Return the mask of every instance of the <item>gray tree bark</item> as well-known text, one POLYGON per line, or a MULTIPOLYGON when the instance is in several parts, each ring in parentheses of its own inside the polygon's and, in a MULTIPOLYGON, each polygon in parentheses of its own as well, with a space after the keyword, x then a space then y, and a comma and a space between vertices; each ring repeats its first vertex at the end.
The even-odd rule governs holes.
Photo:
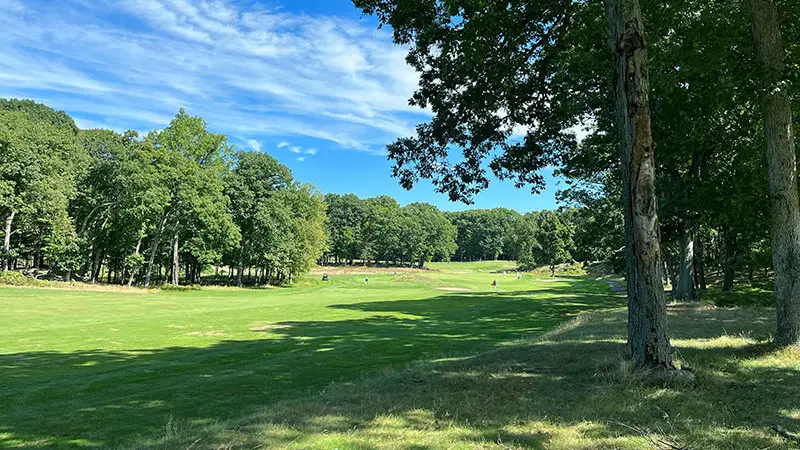
POLYGON ((769 184, 772 224, 772 255, 775 275, 774 290, 777 320, 775 343, 780 346, 800 345, 800 206, 798 202, 797 173, 792 114, 785 54, 780 27, 778 8, 773 0, 746 0, 757 59, 761 67, 761 74, 764 91, 763 106, 765 140, 769 174, 769 184))
POLYGON ((622 155, 628 306, 628 332, 627 353, 637 366, 670 370, 675 369, 671 359, 671 348, 667 330, 666 298, 664 293, 660 243, 660 235, 655 188, 655 164, 652 139, 649 98, 649 79, 643 20, 638 0, 606 0, 606 12, 610 35, 610 43, 615 65, 614 76, 617 124, 622 155))
POLYGON ((177 286, 179 283, 180 263, 179 252, 179 238, 177 230, 172 241, 172 260, 173 264, 172 273, 172 278, 171 280, 172 284, 177 286))
POLYGON ((673 297, 677 300, 692 301, 696 300, 696 293, 694 281, 694 241, 691 227, 685 225, 681 238, 681 243, 677 281, 677 285, 673 286, 673 297))
POLYGON ((244 257, 246 250, 246 241, 243 240, 237 270, 237 287, 241 288, 243 286, 242 279, 244 268, 244 257))
POLYGON ((164 217, 161 221, 158 227, 152 244, 149 258, 148 267, 146 272, 145 283, 145 288, 150 286, 151 277, 156 255, 162 236, 164 227, 168 218, 164 217))
MULTIPOLYGON (((136 268, 132 267, 129 279, 127 283, 127 287, 131 287, 135 277, 136 272, 136 268)), ((135 249, 135 255, 139 257, 140 250, 141 248, 142 238, 139 238, 135 249)))
POLYGON ((3 243, 4 254, 2 270, 4 272, 9 270, 10 263, 12 259, 10 254, 11 248, 11 240, 12 226, 16 211, 11 211, 7 216, 5 221, 4 236, 4 245, 3 243))

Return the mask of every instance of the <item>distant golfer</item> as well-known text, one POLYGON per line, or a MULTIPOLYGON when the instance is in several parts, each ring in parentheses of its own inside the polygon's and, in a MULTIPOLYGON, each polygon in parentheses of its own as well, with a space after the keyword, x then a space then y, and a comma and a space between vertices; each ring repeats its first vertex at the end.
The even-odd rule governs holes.
POLYGON ((328 279, 328 274, 326 273, 324 273, 322 277, 322 281, 326 281, 327 283, 328 279))
POLYGON ((497 281, 495 280, 493 280, 492 285, 493 289, 496 289, 497 285, 497 281))
POLYGON ((369 279, 367 276, 365 279, 365 283, 367 284, 369 283, 369 279))

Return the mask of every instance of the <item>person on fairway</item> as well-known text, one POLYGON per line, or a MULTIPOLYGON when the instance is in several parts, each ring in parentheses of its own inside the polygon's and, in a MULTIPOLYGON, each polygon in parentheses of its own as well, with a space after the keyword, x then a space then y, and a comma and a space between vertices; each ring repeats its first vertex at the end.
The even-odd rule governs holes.
POLYGON ((367 276, 365 279, 365 284, 368 284, 369 283, 369 279, 367 276))
POLYGON ((492 285, 493 289, 497 290, 496 289, 497 285, 497 281, 495 280, 493 280, 492 285))

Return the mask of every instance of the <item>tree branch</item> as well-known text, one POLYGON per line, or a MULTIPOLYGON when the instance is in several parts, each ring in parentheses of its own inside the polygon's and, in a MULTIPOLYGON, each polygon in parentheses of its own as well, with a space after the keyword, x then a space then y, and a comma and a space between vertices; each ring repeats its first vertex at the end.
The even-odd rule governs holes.
POLYGON ((785 439, 788 440, 800 443, 800 435, 795 434, 790 432, 784 428, 778 425, 772 425, 771 428, 773 430, 779 435, 785 439))

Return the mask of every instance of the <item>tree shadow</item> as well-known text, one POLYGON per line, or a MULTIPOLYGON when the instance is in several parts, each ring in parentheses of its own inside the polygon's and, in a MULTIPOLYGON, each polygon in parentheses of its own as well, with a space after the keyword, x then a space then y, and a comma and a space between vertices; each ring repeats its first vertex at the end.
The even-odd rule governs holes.
MULTIPOLYGON (((369 438, 370 429, 381 429, 377 416, 390 414, 406 428, 432 426, 437 430, 468 428, 479 433, 461 435, 459 439, 482 447, 489 443, 498 443, 497 448, 548 448, 554 443, 571 448, 642 448, 647 444, 634 429, 675 440, 688 448, 784 448, 768 430, 776 422, 793 430, 800 427, 797 405, 800 398, 800 372, 797 367, 773 366, 763 360, 779 351, 768 342, 726 346, 728 319, 738 317, 737 327, 747 329, 746 311, 680 307, 676 311, 686 314, 686 322, 673 326, 677 352, 697 368, 698 386, 681 388, 628 371, 620 358, 624 348, 625 314, 605 315, 588 324, 569 329, 541 341, 510 346, 475 356, 416 367, 324 393, 312 400, 278 407, 258 416, 255 427, 268 442, 276 423, 288 426, 304 436, 315 436, 320 439, 329 434, 358 443, 369 438), (319 425, 319 417, 341 418, 341 426, 319 425), (430 412, 422 425, 414 419, 422 411, 430 412), (702 327, 706 337, 696 339, 693 334, 702 327), (360 430, 357 438, 351 430, 360 430)), ((753 325, 751 331, 761 333, 774 325, 768 322, 753 325)))
POLYGON ((506 292, 448 294, 425 300, 402 300, 330 306, 375 313, 368 318, 336 321, 280 322, 264 329, 254 329, 252 341, 223 341, 206 348, 174 348, 127 351, 34 352, 0 355, 0 445, 40 449, 69 448, 247 448, 292 445, 302 449, 306 440, 335 438, 359 448, 384 448, 387 439, 404 449, 439 448, 403 434, 407 430, 448 433, 443 439, 478 445, 501 442, 527 448, 546 448, 548 442, 566 432, 605 439, 612 444, 632 433, 614 423, 618 422, 646 428, 663 421, 664 414, 689 420, 678 423, 678 434, 686 440, 747 449, 771 442, 763 435, 739 436, 736 446, 696 423, 721 424, 738 430, 757 430, 779 421, 789 428, 800 425, 782 412, 796 407, 800 382, 797 371, 765 366, 749 366, 741 362, 774 351, 767 345, 749 348, 699 347, 681 339, 715 338, 733 331, 764 333, 772 324, 744 320, 746 312, 731 310, 675 309, 673 334, 682 357, 703 370, 701 387, 692 391, 649 386, 616 373, 625 335, 625 313, 603 315, 590 323, 564 329, 544 340, 512 344, 514 339, 536 337, 580 313, 620 306, 622 301, 603 284, 577 279, 547 289, 506 292), (552 426, 536 431, 531 423, 546 423, 552 426), (178 433, 171 424, 182 423, 178 433))
POLYGON ((117 447, 167 433, 165 426, 175 417, 189 423, 234 420, 255 412, 272 402, 317 392, 332 382, 354 380, 365 374, 406 365, 412 361, 488 350, 505 342, 542 333, 580 312, 620 305, 620 300, 599 286, 579 280, 551 290, 462 295, 446 294, 423 300, 406 300, 330 306, 376 313, 364 319, 275 323, 263 328, 254 327, 252 341, 223 341, 206 348, 144 349, 120 352, 98 350, 63 353, 47 351, 0 355, 0 387, 5 397, 0 403, 0 445, 24 445, 28 448, 48 448, 117 447))

